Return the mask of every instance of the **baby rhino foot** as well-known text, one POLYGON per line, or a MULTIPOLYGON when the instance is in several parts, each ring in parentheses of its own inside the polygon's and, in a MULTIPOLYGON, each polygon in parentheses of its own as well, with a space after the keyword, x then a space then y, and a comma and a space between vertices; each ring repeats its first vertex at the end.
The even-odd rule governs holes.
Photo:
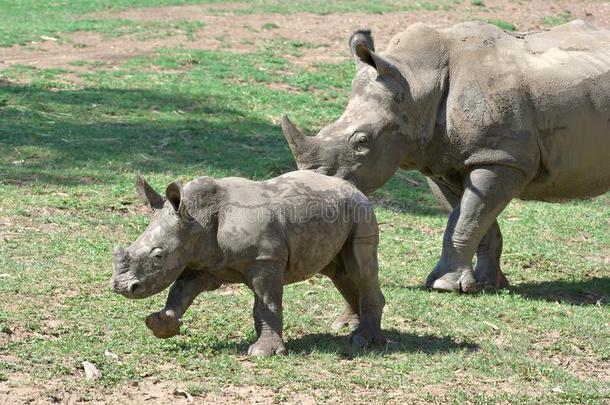
POLYGON ((357 314, 349 313, 344 312, 335 319, 331 326, 331 330, 335 331, 339 331, 342 329, 347 327, 351 332, 357 329, 359 325, 359 319, 357 314))
POLYGON ((283 355, 288 354, 281 339, 269 339, 261 338, 256 342, 249 347, 248 352, 248 356, 269 356, 277 354, 278 355, 283 355))
POLYGON ((373 332, 357 329, 350 336, 349 341, 355 346, 359 348, 366 348, 371 346, 375 344, 383 344, 387 343, 387 340, 381 332, 382 331, 373 332))
POLYGON ((180 328, 182 322, 173 310, 164 309, 158 312, 152 313, 146 317, 145 321, 146 325, 153 333, 157 338, 168 338, 179 334, 180 328))

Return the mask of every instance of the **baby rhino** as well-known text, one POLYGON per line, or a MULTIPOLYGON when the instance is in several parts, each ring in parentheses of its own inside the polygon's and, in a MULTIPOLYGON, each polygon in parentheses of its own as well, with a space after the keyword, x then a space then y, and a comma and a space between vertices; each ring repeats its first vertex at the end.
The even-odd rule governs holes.
POLYGON ((216 289, 224 283, 244 283, 253 291, 255 299, 253 313, 257 341, 249 347, 248 354, 258 356, 286 353, 282 336, 282 294, 284 285, 304 280, 318 273, 328 276, 346 301, 346 308, 333 325, 336 330, 347 325, 355 328, 350 337, 352 343, 360 347, 385 341, 380 328, 384 298, 379 286, 377 257, 378 227, 371 204, 350 182, 309 171, 297 171, 270 180, 257 182, 239 178, 216 179, 201 177, 182 185, 177 181, 168 185, 163 198, 139 176, 136 187, 139 195, 153 210, 152 222, 130 247, 117 249, 114 255, 112 284, 117 293, 132 299, 145 298, 162 291, 172 283, 165 308, 146 317, 146 325, 157 337, 167 338, 178 334, 182 316, 200 292, 216 289))

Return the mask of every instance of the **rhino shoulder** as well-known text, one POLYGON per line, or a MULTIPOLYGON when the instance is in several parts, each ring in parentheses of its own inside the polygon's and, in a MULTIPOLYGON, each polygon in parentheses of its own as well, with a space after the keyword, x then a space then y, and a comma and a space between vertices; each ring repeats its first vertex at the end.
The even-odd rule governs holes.
POLYGON ((435 28, 422 23, 416 23, 409 26, 406 30, 395 35, 390 41, 386 50, 385 54, 398 61, 409 65, 413 69, 417 69, 418 66, 427 69, 434 69, 446 64, 447 42, 446 38, 442 32, 435 28))

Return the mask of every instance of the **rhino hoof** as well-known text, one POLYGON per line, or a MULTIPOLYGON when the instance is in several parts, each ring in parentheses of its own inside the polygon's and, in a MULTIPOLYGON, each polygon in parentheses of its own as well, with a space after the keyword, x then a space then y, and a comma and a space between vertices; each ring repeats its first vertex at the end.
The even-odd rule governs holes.
POLYGON ((462 271, 455 271, 450 273, 446 273, 437 278, 435 272, 432 272, 428 277, 427 283, 428 288, 442 292, 455 292, 474 293, 480 290, 480 287, 475 278, 471 270, 466 269, 462 271))
POLYGON ((271 342, 263 341, 259 340, 248 348, 248 355, 256 357, 265 357, 275 355, 286 355, 287 351, 284 346, 283 342, 271 342))
POLYGON ((480 287, 476 280, 470 272, 464 272, 459 279, 459 287, 462 292, 467 293, 475 293, 479 291, 480 287))
POLYGON ((353 331, 357 329, 359 325, 359 320, 357 315, 353 314, 342 314, 337 317, 331 326, 331 330, 337 332, 345 328, 349 328, 350 331, 353 331))
POLYGON ((507 288, 509 287, 509 283, 505 276, 502 272, 499 267, 491 268, 487 267, 481 268, 477 267, 475 271, 475 277, 478 283, 482 289, 486 289, 495 290, 507 288))
POLYGON ((456 281, 440 278, 433 281, 433 283, 428 287, 434 290, 442 292, 447 292, 460 291, 460 284, 456 281))
POLYGON ((349 339, 350 343, 359 348, 366 348, 370 347, 375 344, 386 344, 387 340, 380 331, 375 332, 356 331, 351 334, 349 339))
POLYGON ((353 345, 359 348, 365 348, 369 346, 369 340, 364 337, 360 335, 356 334, 351 336, 350 341, 353 345))
POLYGON ((179 334, 182 322, 175 313, 173 310, 163 310, 151 314, 146 317, 145 322, 146 326, 153 332, 154 336, 164 339, 172 337, 179 334))

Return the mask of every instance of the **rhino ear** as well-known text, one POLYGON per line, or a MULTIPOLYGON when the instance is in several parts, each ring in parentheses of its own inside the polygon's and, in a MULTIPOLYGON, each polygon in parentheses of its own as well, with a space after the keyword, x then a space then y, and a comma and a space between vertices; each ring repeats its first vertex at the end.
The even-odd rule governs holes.
POLYGON ((168 185, 165 191, 166 197, 171 204, 175 211, 178 212, 180 208, 182 197, 183 191, 181 182, 175 181, 168 185))
POLYGON ((362 62, 376 69, 379 76, 383 78, 388 78, 395 77, 400 74, 398 68, 389 59, 377 54, 372 50, 367 47, 366 43, 360 42, 355 45, 355 53, 357 58, 362 62))
POLYGON ((356 68, 358 70, 364 66, 363 62, 359 58, 356 53, 356 46, 359 44, 363 44, 370 50, 374 52, 375 51, 374 42, 371 34, 371 30, 367 29, 361 29, 353 32, 348 41, 349 45, 350 51, 355 60, 356 68))
POLYGON ((136 177, 136 191, 138 195, 142 202, 149 205, 152 209, 160 209, 164 206, 164 201, 163 197, 156 192, 145 180, 139 173, 136 177))

